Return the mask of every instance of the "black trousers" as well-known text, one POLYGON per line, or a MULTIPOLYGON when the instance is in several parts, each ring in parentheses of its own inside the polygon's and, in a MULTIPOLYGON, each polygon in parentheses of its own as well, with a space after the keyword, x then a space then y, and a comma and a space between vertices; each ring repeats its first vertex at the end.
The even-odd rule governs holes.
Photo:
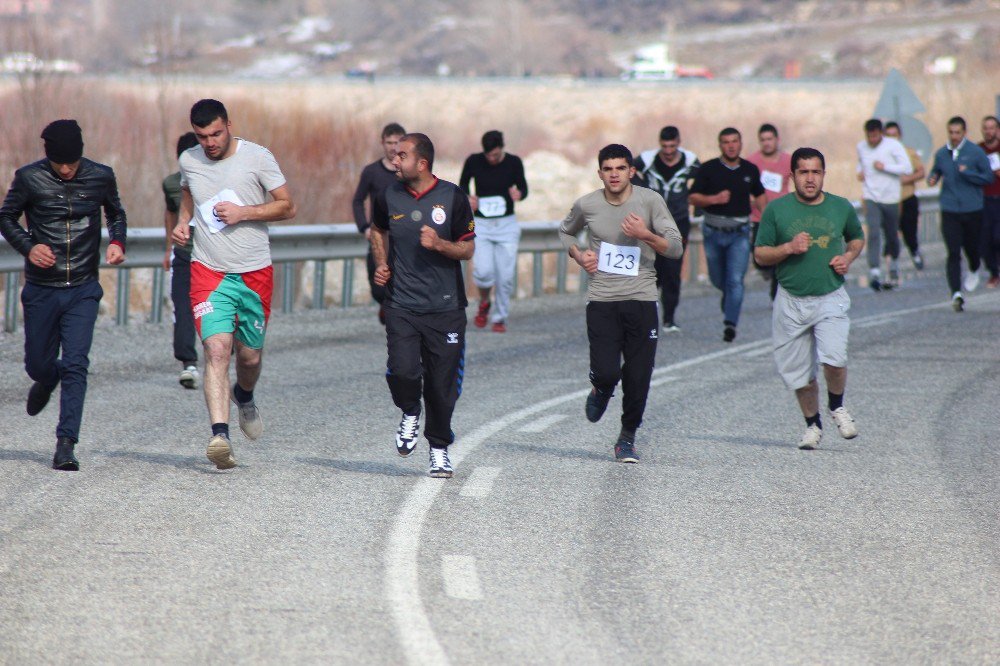
MULTIPOLYGON (((674 322, 675 312, 679 303, 682 280, 681 274, 683 262, 683 252, 681 257, 677 259, 672 259, 657 254, 654 262, 657 278, 657 286, 660 290, 662 309, 662 319, 665 324, 670 324, 674 322)), ((675 220, 682 237, 683 246, 686 251, 690 229, 690 219, 675 220)))
POLYGON ((88 380, 89 356, 100 301, 103 296, 103 290, 98 280, 77 286, 67 287, 50 287, 27 283, 22 290, 21 299, 23 308, 25 336, 25 369, 30 378, 51 390, 61 382, 59 418, 56 435, 78 441, 88 380))
POLYGON ((1000 197, 992 196, 985 196, 984 201, 984 206, 982 214, 981 245, 980 249, 983 262, 993 278, 1000 276, 1000 197))
POLYGON ((641 424, 647 400, 650 381, 654 367, 659 325, 656 301, 625 301, 603 302, 592 301, 587 304, 586 316, 590 353, 590 381, 600 391, 611 391, 621 380, 623 396, 622 428, 633 433, 641 424))
POLYGON ((171 298, 174 310, 173 339, 174 355, 176 359, 186 364, 196 364, 198 359, 196 344, 196 332, 190 296, 191 280, 191 254, 175 247, 171 264, 171 298))
POLYGON ((977 271, 980 267, 979 247, 981 240, 982 210, 973 212, 961 213, 942 211, 941 229, 947 250, 946 272, 949 289, 952 293, 961 291, 961 252, 963 248, 971 271, 977 271))
POLYGON ((919 210, 919 201, 917 196, 911 196, 901 202, 900 227, 904 242, 912 258, 919 251, 918 232, 919 210))
POLYGON ((407 414, 421 414, 421 396, 425 412, 424 435, 432 447, 443 448, 454 442, 455 436, 451 428, 451 420, 455 405, 461 393, 464 374, 465 335, 467 322, 465 310, 461 309, 439 313, 419 314, 387 305, 385 312, 388 356, 386 378, 395 405, 407 414))
POLYGON ((375 285, 374 277, 376 265, 370 244, 366 258, 366 263, 368 278, 371 294, 374 300, 380 304, 384 303, 386 296, 386 287, 375 285))
POLYGON ((764 277, 769 281, 769 292, 771 301, 775 300, 778 284, 775 274, 775 268, 772 266, 764 266, 758 263, 754 255, 754 249, 759 228, 759 222, 751 224, 750 256, 754 266, 759 272, 764 277))

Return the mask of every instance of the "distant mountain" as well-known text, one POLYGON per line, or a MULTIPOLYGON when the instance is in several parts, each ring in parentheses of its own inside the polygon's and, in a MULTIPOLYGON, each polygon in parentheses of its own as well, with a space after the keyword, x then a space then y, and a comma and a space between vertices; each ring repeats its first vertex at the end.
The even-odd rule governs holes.
POLYGON ((672 59, 682 66, 700 66, 722 77, 829 77, 882 76, 892 65, 910 73, 938 66, 940 58, 953 58, 957 72, 996 71, 1000 38, 1000 0, 876 0, 861 2, 833 0, 719 0, 712 2, 665 0, 432 0, 406 4, 393 0, 214 0, 210 10, 196 0, 52 0, 23 5, 38 8, 39 14, 0 15, 0 43, 7 52, 32 52, 42 58, 74 58, 89 71, 151 70, 156 72, 209 73, 280 77, 334 74, 501 76, 552 75, 618 76, 639 46, 666 41, 672 59))

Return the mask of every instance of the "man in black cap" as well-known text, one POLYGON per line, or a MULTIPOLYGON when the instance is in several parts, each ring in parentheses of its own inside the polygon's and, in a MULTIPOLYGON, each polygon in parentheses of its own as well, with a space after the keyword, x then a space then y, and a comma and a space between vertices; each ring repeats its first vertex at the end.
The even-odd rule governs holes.
POLYGON ((115 174, 110 167, 83 158, 82 131, 75 120, 56 120, 42 131, 46 158, 19 168, 0 208, 0 232, 10 245, 25 257, 25 284, 21 296, 25 326, 25 369, 34 382, 27 397, 27 413, 33 416, 41 412, 58 384, 62 383, 56 448, 52 468, 76 472, 80 467, 73 450, 79 435, 87 383, 90 350, 99 302, 104 293, 98 280, 101 237, 101 208, 106 216, 110 242, 104 257, 109 265, 121 264, 125 260, 126 216, 119 197, 115 174), (26 228, 18 223, 24 213, 26 228))

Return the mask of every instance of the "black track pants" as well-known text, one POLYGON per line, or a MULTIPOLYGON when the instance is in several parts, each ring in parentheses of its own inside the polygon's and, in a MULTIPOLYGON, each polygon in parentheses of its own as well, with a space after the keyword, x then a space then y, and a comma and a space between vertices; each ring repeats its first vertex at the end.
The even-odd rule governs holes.
POLYGON ((621 380, 623 396, 622 428, 633 432, 640 426, 647 401, 649 386, 654 367, 659 325, 656 301, 588 302, 586 315, 590 352, 590 379, 593 385, 603 391, 611 391, 621 380))
POLYGON ((433 447, 447 447, 455 438, 451 428, 451 420, 455 405, 461 392, 464 370, 466 315, 464 309, 438 313, 419 314, 393 307, 385 307, 388 356, 386 378, 395 405, 408 415, 421 413, 421 396, 424 404, 424 435, 433 447))

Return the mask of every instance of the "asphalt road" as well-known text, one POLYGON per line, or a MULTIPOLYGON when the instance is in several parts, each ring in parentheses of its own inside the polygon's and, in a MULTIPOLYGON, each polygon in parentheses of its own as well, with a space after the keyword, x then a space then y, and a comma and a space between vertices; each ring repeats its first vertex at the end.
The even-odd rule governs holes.
POLYGON ((220 473, 203 456, 209 433, 202 395, 178 386, 167 326, 99 327, 76 474, 49 470, 57 409, 27 418, 19 334, 0 336, 0 663, 73 663, 576 663, 995 663, 1000 660, 1000 456, 997 449, 1000 292, 977 293, 961 315, 948 308, 941 272, 932 268, 894 293, 876 294, 854 285, 847 405, 857 419, 861 437, 842 441, 828 417, 821 449, 806 453, 795 448, 805 423, 774 369, 768 346, 770 304, 754 276, 736 343, 723 344, 717 294, 692 289, 677 314, 682 333, 662 336, 646 420, 637 441, 641 464, 617 465, 611 455, 621 407, 617 396, 599 425, 582 418, 588 358, 581 295, 553 296, 515 304, 506 336, 470 328, 465 389, 456 412, 455 478, 428 479, 425 444, 408 460, 396 456, 392 437, 398 418, 384 382, 384 337, 370 307, 273 318, 258 397, 267 431, 257 444, 234 435, 238 468, 220 473))

